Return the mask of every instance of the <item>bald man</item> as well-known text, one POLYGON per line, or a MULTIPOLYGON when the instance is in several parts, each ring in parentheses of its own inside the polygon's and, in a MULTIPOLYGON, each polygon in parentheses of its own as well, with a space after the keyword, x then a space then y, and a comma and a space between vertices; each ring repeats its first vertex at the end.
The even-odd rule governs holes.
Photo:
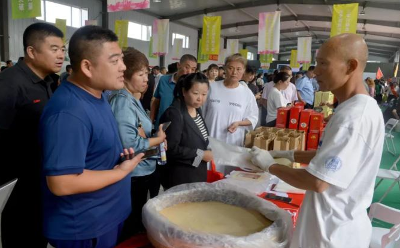
POLYGON ((317 151, 309 151, 305 152, 293 151, 269 152, 255 148, 251 150, 253 163, 275 175, 286 182, 298 188, 305 189, 306 193, 290 248, 320 248, 324 247, 335 248, 367 248, 370 242, 371 230, 371 224, 367 214, 367 209, 371 204, 375 179, 380 163, 384 139, 384 125, 382 113, 374 99, 370 97, 363 84, 363 72, 367 61, 368 51, 366 43, 360 36, 353 34, 342 34, 329 39, 321 47, 317 56, 317 66, 315 70, 315 74, 322 91, 332 91, 340 103, 328 124, 322 137, 317 151), (277 164, 273 161, 271 157, 285 157, 293 161, 310 164, 304 169, 294 169, 277 164))

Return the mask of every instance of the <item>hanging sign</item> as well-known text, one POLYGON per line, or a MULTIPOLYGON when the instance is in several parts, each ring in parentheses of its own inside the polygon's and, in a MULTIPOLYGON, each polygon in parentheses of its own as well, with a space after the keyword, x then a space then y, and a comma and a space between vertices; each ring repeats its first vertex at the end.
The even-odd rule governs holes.
POLYGON ((267 54, 271 53, 274 54, 279 53, 280 39, 280 17, 281 11, 276 11, 274 12, 269 12, 259 13, 258 41, 258 54, 267 54))
POLYGON ((153 22, 152 32, 153 42, 153 53, 157 55, 164 55, 168 53, 169 39, 169 19, 155 19, 153 22))
POLYGON ((67 29, 66 20, 64 19, 57 19, 56 17, 55 25, 57 28, 61 30, 64 36, 63 37, 63 41, 65 44, 66 39, 66 35, 67 29))
POLYGON ((333 10, 331 30, 330 37, 331 37, 344 33, 356 33, 357 29, 358 9, 358 3, 354 3, 350 4, 337 4, 333 5, 333 10))
POLYGON ((32 18, 39 17, 42 15, 41 10, 41 0, 12 0, 11 3, 12 15, 12 19, 17 19, 32 18))
POLYGON ((304 63, 310 63, 311 61, 311 51, 312 37, 300 37, 298 38, 297 51, 297 62, 301 64, 304 63))
POLYGON ((204 54, 218 54, 220 49, 220 43, 221 21, 221 16, 204 16, 203 19, 203 28, 202 39, 203 41, 202 46, 202 50, 204 54))
POLYGON ((300 66, 299 62, 298 64, 297 61, 297 50, 291 50, 290 66, 292 68, 299 68, 300 66))
POLYGON ((227 54, 225 55, 229 56, 236 53, 239 53, 239 40, 237 39, 227 39, 227 54))
POLYGON ((182 52, 183 39, 174 39, 173 52, 172 56, 172 60, 180 60, 181 56, 183 55, 182 52))
POLYGON ((146 9, 150 8, 150 0, 107 0, 107 11, 110 12, 126 11, 133 10, 142 9, 146 9))
POLYGON ((129 23, 128 20, 116 20, 115 23, 115 32, 118 38, 118 43, 121 49, 128 47, 128 27, 129 23))

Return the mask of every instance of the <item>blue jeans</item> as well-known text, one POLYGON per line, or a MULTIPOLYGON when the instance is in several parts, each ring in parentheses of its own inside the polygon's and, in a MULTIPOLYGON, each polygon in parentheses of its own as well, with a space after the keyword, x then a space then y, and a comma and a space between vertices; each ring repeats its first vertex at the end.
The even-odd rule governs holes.
POLYGON ((115 228, 107 233, 103 234, 102 236, 96 237, 92 239, 82 240, 55 240, 49 239, 49 243, 54 247, 59 248, 112 248, 116 246, 118 238, 121 232, 123 226, 123 222, 120 224, 115 228))

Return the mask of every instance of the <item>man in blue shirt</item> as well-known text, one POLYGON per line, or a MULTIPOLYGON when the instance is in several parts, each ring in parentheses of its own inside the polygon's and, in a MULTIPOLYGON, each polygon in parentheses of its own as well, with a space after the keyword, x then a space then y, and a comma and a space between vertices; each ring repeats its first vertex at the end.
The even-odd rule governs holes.
POLYGON ((77 30, 70 39, 69 48, 69 54, 73 71, 71 75, 58 89, 45 108, 40 121, 40 135, 43 152, 43 177, 44 195, 43 199, 44 217, 44 233, 52 246, 59 248, 73 247, 77 248, 96 247, 114 247, 124 221, 131 211, 130 194, 130 174, 140 161, 142 154, 132 158, 133 149, 124 150, 118 133, 117 124, 107 100, 102 94, 102 90, 115 90, 123 88, 123 73, 126 68, 122 59, 122 52, 118 44, 118 38, 112 31, 95 26, 86 26, 77 30), (120 156, 125 155, 128 159, 120 164, 120 156))
POLYGON ((197 66, 197 60, 194 56, 189 54, 186 54, 181 57, 180 62, 177 64, 178 68, 178 72, 171 75, 162 76, 159 81, 152 100, 150 117, 152 122, 156 121, 155 122, 155 129, 158 130, 159 121, 162 115, 169 106, 171 105, 174 98, 173 94, 176 83, 181 76, 196 72, 197 66))
POLYGON ((301 78, 296 82, 296 86, 299 100, 305 103, 305 108, 313 108, 314 96, 313 78, 315 77, 314 71, 315 67, 315 66, 310 66, 305 76, 301 78))

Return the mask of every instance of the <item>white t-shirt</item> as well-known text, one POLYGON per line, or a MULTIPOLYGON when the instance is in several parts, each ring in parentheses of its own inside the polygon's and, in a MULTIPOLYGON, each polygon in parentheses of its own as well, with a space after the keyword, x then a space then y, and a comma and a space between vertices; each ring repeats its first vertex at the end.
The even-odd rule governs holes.
POLYGON ((264 84, 262 96, 263 99, 268 99, 268 97, 269 93, 274 86, 275 85, 273 81, 271 81, 269 82, 265 84, 264 84))
POLYGON ((258 107, 254 96, 250 89, 246 86, 239 84, 239 86, 235 88, 226 88, 222 81, 218 81, 212 84, 211 84, 207 100, 202 109, 204 118, 209 131, 210 136, 232 145, 243 146, 245 134, 245 130, 250 127, 255 128, 258 121, 258 107), (228 132, 228 128, 234 121, 241 121, 248 119, 253 125, 248 127, 240 126, 237 128, 236 132, 232 133, 228 132))
POLYGON ((306 170, 316 177, 330 184, 328 189, 321 193, 307 191, 302 205, 293 239, 290 248, 320 248, 324 247, 335 248, 368 248, 370 240, 372 227, 367 214, 367 209, 371 203, 373 195, 375 180, 381 160, 385 131, 382 113, 375 100, 367 95, 358 94, 340 104, 328 124, 326 128, 315 157, 311 161, 306 170))
POLYGON ((298 100, 297 92, 296 87, 293 83, 289 83, 289 85, 286 89, 282 91, 282 93, 285 99, 287 104, 289 103, 291 104, 293 102, 298 100))
POLYGON ((276 87, 272 87, 267 99, 268 99, 267 104, 267 113, 266 122, 268 123, 276 119, 277 117, 277 109, 281 107, 285 107, 286 105, 286 101, 282 94, 276 87))

